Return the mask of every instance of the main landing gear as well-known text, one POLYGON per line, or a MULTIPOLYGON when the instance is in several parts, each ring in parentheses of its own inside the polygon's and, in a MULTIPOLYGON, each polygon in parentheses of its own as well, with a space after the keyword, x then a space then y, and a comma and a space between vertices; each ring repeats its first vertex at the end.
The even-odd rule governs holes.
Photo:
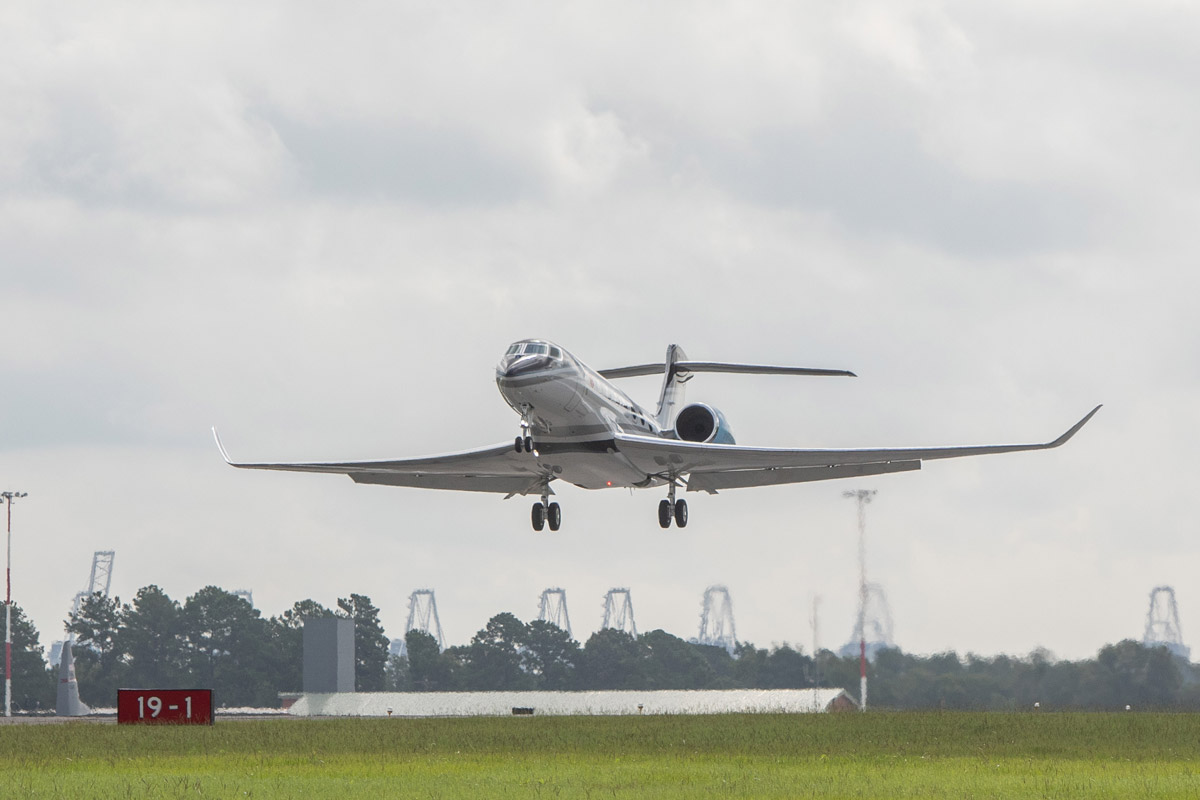
POLYGON ((549 502, 549 494, 543 494, 541 501, 533 504, 531 512, 531 521, 534 531, 542 531, 547 524, 551 531, 558 531, 561 525, 562 513, 560 505, 556 502, 549 502))
POLYGON ((669 528, 673 518, 678 527, 685 528, 688 521, 688 510, 686 500, 682 499, 675 500, 676 483, 672 482, 669 487, 669 497, 660 502, 658 510, 659 525, 664 529, 669 528))

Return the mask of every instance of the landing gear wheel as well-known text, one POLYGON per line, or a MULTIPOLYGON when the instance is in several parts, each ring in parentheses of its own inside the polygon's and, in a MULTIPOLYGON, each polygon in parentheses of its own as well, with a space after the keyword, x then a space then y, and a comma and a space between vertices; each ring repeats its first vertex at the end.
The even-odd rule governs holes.
POLYGON ((688 520, 688 510, 686 500, 680 499, 674 503, 674 518, 677 525, 680 529, 686 527, 688 520))
POLYGON ((524 439, 519 436, 515 438, 515 453, 521 453, 523 448, 524 439))
POLYGON ((557 502, 553 502, 548 505, 546 514, 549 529, 552 531, 558 531, 560 527, 562 518, 561 507, 557 502))
MULTIPOLYGON (((542 503, 538 502, 532 505, 531 518, 532 526, 535 531, 542 531, 546 521, 546 508, 542 503)), ((552 525, 552 530, 555 528, 552 525)))
POLYGON ((523 444, 525 452, 533 452, 534 448, 532 437, 526 436, 523 441, 523 444))
POLYGON ((672 519, 672 503, 668 500, 664 499, 659 503, 658 513, 659 523, 661 527, 665 529, 670 527, 672 519))

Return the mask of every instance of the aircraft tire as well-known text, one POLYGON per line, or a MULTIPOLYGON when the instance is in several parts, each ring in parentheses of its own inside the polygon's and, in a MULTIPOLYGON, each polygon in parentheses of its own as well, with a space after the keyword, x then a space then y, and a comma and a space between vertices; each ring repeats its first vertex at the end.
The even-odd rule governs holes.
POLYGON ((556 502, 551 502, 547 508, 547 520, 548 526, 551 531, 558 531, 561 525, 562 515, 560 505, 556 502))
POLYGON ((515 453, 521 453, 523 448, 523 438, 519 436, 515 438, 515 453))
POLYGON ((532 437, 526 436, 523 443, 525 452, 533 452, 534 446, 533 442, 532 437))
POLYGON ((680 499, 676 501, 674 508, 674 518, 677 525, 680 529, 686 527, 688 520, 688 510, 686 500, 680 499))
POLYGON ((673 511, 671 501, 664 499, 659 503, 658 515, 660 527, 665 529, 670 527, 672 519, 672 513, 673 511))
POLYGON ((531 514, 531 520, 532 526, 535 531, 542 531, 546 521, 546 509, 541 502, 533 503, 531 514))

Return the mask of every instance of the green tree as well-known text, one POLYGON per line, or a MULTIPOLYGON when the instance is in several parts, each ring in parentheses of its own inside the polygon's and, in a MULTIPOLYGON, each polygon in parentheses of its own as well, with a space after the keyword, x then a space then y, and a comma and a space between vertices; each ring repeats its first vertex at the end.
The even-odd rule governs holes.
POLYGON ((379 609, 373 605, 369 597, 352 593, 349 598, 338 598, 338 606, 344 616, 351 618, 354 622, 356 690, 365 692, 382 691, 385 683, 385 675, 390 643, 379 620, 379 609))
POLYGON ((647 685, 643 647, 630 633, 615 629, 603 629, 593 634, 584 645, 578 669, 579 688, 589 690, 639 689, 647 685))
POLYGON ((41 709, 51 709, 55 707, 57 681, 52 670, 48 668, 35 626, 27 617, 21 607, 14 603, 11 608, 12 640, 12 708, 17 711, 33 711, 41 709))
POLYGON ((268 627, 258 612, 244 599, 214 586, 208 586, 186 599, 183 607, 185 643, 187 647, 190 676, 196 686, 214 689, 214 702, 224 706, 272 707, 278 703, 276 676, 278 661, 271 645, 268 627))
POLYGON ((182 607, 155 584, 140 588, 132 602, 122 607, 119 620, 118 642, 127 662, 127 681, 131 686, 148 688, 178 686, 185 673, 184 626, 182 607))
POLYGON ((693 645, 660 629, 641 635, 639 642, 645 661, 646 687, 652 689, 676 689, 695 690, 707 688, 714 682, 716 676, 708 662, 693 645))
POLYGON ((810 678, 814 671, 812 659, 786 645, 775 648, 767 658, 760 671, 758 687, 767 689, 802 688, 812 685, 810 678))
POLYGON ((503 612, 492 617, 484 628, 476 633, 467 649, 463 678, 468 689, 477 691, 516 690, 532 689, 536 683, 534 677, 524 669, 522 650, 528 637, 528 630, 525 624, 511 613, 503 612))
POLYGON ((433 636, 417 629, 407 631, 405 638, 410 684, 413 691, 447 691, 456 688, 455 681, 456 664, 452 657, 440 652, 437 641, 433 636))
POLYGON ((119 648, 120 608, 119 598, 106 596, 99 591, 82 599, 78 613, 71 613, 66 630, 75 636, 73 651, 80 696, 84 703, 91 706, 115 707, 116 703, 116 691, 123 681, 125 668, 123 654, 119 648))
POLYGON ((1114 645, 1108 645, 1101 649, 1096 660, 1108 685, 1104 706, 1120 708, 1127 704, 1140 709, 1149 708, 1167 708, 1175 705, 1182 682, 1182 676, 1169 651, 1164 647, 1146 647, 1134 640, 1125 640, 1114 645))
POLYGON ((406 656, 395 654, 389 656, 385 673, 385 691, 394 692, 405 692, 413 690, 409 670, 409 663, 406 656))
POLYGON ((558 626, 543 620, 535 620, 526 625, 526 637, 521 655, 523 669, 533 677, 538 689, 559 691, 574 688, 576 681, 576 668, 581 655, 580 645, 558 626))

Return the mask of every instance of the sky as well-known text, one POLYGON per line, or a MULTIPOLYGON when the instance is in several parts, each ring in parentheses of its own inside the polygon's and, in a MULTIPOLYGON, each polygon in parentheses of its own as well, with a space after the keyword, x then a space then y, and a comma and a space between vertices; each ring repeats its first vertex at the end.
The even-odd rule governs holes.
MULTIPOLYGON (((1200 627, 1200 549, 1190 509, 1200 444, 1197 297, 1200 205, 1200 8, 1185 2, 760 2, 568 3, 16 2, 0 6, 0 399, 0 489, 28 492, 12 509, 12 594, 50 643, 87 578, 94 550, 116 550, 111 591, 125 601, 151 583, 180 601, 207 585, 249 590, 265 617, 308 597, 329 606, 353 592, 373 598, 389 636, 402 637, 410 592, 432 587, 448 642, 464 643, 498 611, 532 620, 543 588, 564 588, 576 639, 598 629, 606 590, 629 587, 638 628, 696 636, 705 587, 728 586, 740 641, 837 648, 851 638, 858 586, 857 521, 847 490, 878 490, 867 512, 868 578, 885 587, 898 646, 907 651, 1090 657, 1104 644, 1142 636, 1152 588, 1174 586, 1185 644, 1200 627), (699 375, 688 397, 720 407, 741 444, 789 447, 935 446, 1050 441, 1101 402, 1105 408, 1063 449, 928 463, 920 473, 691 495, 688 528, 659 529, 655 509, 664 492, 559 490, 563 530, 532 532, 528 499, 357 485, 340 476, 245 472, 225 466, 209 432, 215 424, 234 459, 246 461, 397 459, 511 441, 519 422, 495 389, 493 367, 512 340, 550 338, 596 369, 655 361, 675 342, 693 358, 853 369, 858 379, 699 375)), ((652 407, 659 383, 643 377, 621 385, 652 407)))

